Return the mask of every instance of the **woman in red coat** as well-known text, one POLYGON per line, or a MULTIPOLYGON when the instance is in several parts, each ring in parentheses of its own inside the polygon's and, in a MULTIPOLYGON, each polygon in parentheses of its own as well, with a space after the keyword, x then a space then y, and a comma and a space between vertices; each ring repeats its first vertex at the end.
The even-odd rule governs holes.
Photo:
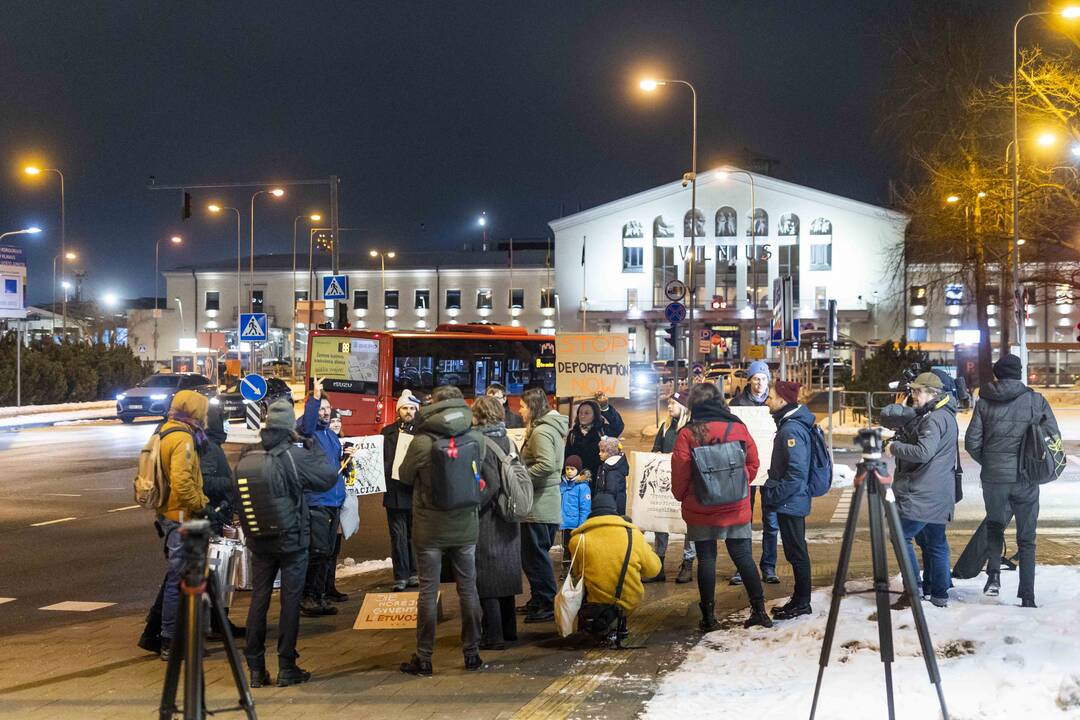
POLYGON ((724 540, 727 551, 740 574, 753 611, 744 626, 762 625, 770 628, 773 623, 765 611, 763 590, 760 576, 752 554, 751 508, 748 490, 743 500, 723 505, 705 505, 700 502, 695 491, 695 476, 699 473, 693 461, 693 449, 700 446, 722 443, 726 432, 728 442, 740 442, 745 450, 747 487, 756 475, 759 465, 757 448, 745 425, 725 405, 721 391, 712 383, 702 383, 691 387, 688 402, 691 421, 679 431, 672 457, 672 493, 682 504, 681 513, 687 525, 686 541, 695 543, 699 561, 697 577, 702 615, 700 626, 705 633, 719 626, 714 614, 716 574, 717 540, 724 540))

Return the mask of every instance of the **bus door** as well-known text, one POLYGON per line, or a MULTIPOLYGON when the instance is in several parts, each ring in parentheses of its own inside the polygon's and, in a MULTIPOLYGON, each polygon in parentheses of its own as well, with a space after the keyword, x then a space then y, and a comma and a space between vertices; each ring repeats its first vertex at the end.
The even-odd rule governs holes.
POLYGON ((474 398, 485 394, 487 387, 494 382, 504 384, 504 374, 506 362, 505 355, 479 355, 474 357, 473 368, 473 388, 474 398))

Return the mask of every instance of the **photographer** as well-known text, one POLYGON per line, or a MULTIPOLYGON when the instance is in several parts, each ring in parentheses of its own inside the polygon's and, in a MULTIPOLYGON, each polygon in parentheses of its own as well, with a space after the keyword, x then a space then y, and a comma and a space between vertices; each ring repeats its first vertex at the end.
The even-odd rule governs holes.
POLYGON ((911 540, 920 533, 925 543, 923 550, 926 574, 929 578, 931 601, 937 607, 947 607, 950 582, 950 552, 946 534, 946 524, 952 519, 955 502, 955 473, 958 431, 955 416, 955 402, 937 375, 929 372, 918 375, 909 386, 916 417, 900 429, 895 440, 885 447, 884 453, 897 459, 893 488, 906 544, 915 574, 919 576, 919 565, 911 540))

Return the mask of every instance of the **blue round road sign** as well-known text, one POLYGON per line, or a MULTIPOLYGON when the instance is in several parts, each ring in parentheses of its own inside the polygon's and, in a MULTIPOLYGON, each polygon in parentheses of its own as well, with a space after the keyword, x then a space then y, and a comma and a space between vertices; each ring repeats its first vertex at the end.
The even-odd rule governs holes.
POLYGON ((680 323, 686 318, 686 308, 681 302, 671 302, 665 309, 665 318, 671 323, 680 323))
POLYGON ((252 402, 256 402, 264 398, 267 392, 267 380, 258 374, 248 374, 240 381, 240 388, 241 394, 244 399, 252 402))

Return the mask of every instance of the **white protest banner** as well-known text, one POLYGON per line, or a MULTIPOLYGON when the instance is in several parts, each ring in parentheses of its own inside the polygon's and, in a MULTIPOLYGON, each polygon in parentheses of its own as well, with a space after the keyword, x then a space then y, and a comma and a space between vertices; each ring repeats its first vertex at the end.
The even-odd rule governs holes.
POLYGON ((414 437, 411 433, 400 432, 391 469, 391 479, 400 480, 399 470, 408 449, 414 437))
POLYGON ((672 496, 671 483, 671 454, 640 452, 636 451, 631 453, 631 461, 634 496, 632 500, 631 513, 632 522, 642 530, 685 534, 686 526, 681 514, 681 503, 672 496))
POLYGON ((730 411, 742 420, 755 443, 760 463, 757 475, 750 484, 754 486, 760 486, 765 483, 771 460, 773 441, 776 431, 776 425, 768 408, 761 406, 752 406, 750 407, 731 407, 730 411))
POLYGON ((593 396, 598 390, 610 397, 628 398, 630 393, 629 350, 627 334, 560 334, 556 336, 556 395, 562 397, 578 397, 593 396))
POLYGON ((507 430, 507 435, 514 443, 519 454, 522 450, 527 434, 527 429, 523 428, 513 428, 507 430))
POLYGON ((361 496, 386 492, 386 488, 383 463, 383 435, 378 435, 342 438, 343 449, 350 444, 357 448, 346 468, 345 488, 347 495, 361 496))

